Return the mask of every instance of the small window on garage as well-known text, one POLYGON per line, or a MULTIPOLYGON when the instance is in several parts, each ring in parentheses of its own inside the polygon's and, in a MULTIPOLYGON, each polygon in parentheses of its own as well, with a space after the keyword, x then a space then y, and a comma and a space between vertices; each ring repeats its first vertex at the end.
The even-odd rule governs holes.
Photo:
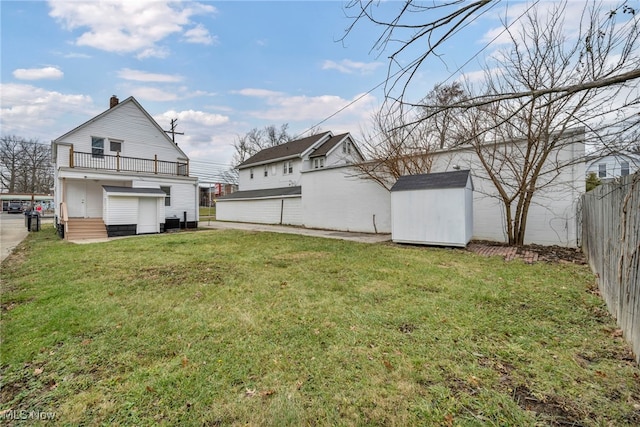
POLYGON ((171 206, 171 187, 167 186, 161 186, 160 188, 165 194, 165 206, 171 206))

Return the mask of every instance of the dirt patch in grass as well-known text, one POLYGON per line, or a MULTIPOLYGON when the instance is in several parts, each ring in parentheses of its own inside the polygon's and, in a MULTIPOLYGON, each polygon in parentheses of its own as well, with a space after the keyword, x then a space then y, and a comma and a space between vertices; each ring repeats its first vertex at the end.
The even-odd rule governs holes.
MULTIPOLYGON (((519 255, 523 255, 527 252, 532 252, 538 254, 538 260, 553 263, 569 263, 583 265, 587 263, 584 255, 579 248, 572 248, 556 246, 547 246, 533 244, 529 245, 518 246, 515 251, 519 255)), ((489 241, 478 241, 474 240, 473 243, 489 246, 509 247, 509 245, 505 243, 489 241)))
POLYGON ((540 398, 534 396, 530 390, 525 386, 516 386, 512 394, 514 401, 523 409, 535 413, 536 418, 551 426, 578 426, 583 425, 582 421, 583 417, 576 413, 575 409, 571 403, 553 396, 544 396, 540 398))

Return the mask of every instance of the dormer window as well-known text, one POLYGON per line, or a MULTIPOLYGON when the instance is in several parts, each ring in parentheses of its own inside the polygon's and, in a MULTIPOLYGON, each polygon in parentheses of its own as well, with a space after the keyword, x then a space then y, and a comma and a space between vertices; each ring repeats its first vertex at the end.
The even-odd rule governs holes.
POLYGON ((316 169, 323 168, 324 166, 324 157, 318 157, 313 160, 313 168, 316 169))
POLYGON ((344 143, 342 147, 343 154, 351 154, 351 142, 348 141, 344 143))

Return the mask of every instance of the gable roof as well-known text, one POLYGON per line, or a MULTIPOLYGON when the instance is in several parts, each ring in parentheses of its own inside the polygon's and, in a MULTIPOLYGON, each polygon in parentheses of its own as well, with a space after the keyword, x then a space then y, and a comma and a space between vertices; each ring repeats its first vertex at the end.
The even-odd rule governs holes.
MULTIPOLYGON (((462 188, 466 187, 467 182, 470 178, 470 170, 461 170, 455 171, 425 174, 401 176, 393 186, 390 191, 404 191, 430 189, 439 189, 462 188)), ((473 189, 473 182, 471 184, 473 189)))
POLYGON ((178 151, 183 158, 188 159, 188 157, 171 139, 167 134, 145 109, 140 104, 132 95, 116 105, 85 122, 59 137, 53 140, 53 143, 59 143, 70 135, 87 126, 102 119, 123 106, 129 103, 133 103, 146 117, 164 137, 166 141, 178 151))
POLYGON ((333 136, 319 147, 311 153, 310 157, 312 158, 326 155, 333 148, 348 136, 350 134, 347 133, 336 136, 333 136))
POLYGON ((274 160, 281 159, 291 158, 299 156, 315 144, 322 140, 324 138, 331 135, 331 131, 296 140, 264 149, 253 155, 238 166, 238 169, 242 169, 252 165, 257 165, 274 161, 274 160))

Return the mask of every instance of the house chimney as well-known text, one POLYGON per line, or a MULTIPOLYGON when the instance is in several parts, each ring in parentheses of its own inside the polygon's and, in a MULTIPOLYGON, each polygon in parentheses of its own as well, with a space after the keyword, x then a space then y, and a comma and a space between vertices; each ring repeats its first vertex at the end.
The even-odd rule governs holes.
POLYGON ((116 95, 113 95, 110 99, 110 108, 112 108, 119 104, 119 100, 116 95))

